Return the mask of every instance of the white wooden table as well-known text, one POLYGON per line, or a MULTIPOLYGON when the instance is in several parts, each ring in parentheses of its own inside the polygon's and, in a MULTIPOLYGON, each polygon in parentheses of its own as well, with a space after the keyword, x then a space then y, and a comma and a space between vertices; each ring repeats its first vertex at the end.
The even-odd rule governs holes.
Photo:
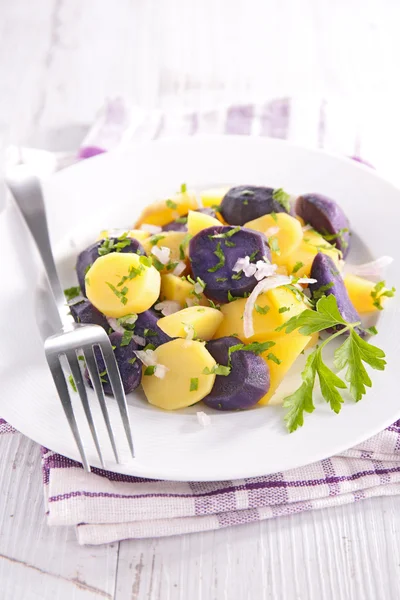
MULTIPOLYGON (((400 124, 395 112, 400 103, 399 79, 400 43, 398 33, 400 6, 397 0, 219 0, 52 0, 0 0, 0 150, 12 143, 30 144, 54 150, 74 149, 104 98, 119 95, 146 107, 202 106, 225 100, 310 92, 345 99, 356 106, 358 116, 374 141, 368 157, 376 159, 382 171, 394 174, 400 157, 396 148, 400 124), (384 158, 374 149, 387 148, 384 158)), ((400 498, 386 498, 214 532, 158 540, 128 541, 101 547, 78 547, 73 530, 48 528, 44 518, 39 449, 35 444, 19 435, 0 437, 0 600, 111 599, 207 600, 212 599, 388 600, 400 598, 400 498)))

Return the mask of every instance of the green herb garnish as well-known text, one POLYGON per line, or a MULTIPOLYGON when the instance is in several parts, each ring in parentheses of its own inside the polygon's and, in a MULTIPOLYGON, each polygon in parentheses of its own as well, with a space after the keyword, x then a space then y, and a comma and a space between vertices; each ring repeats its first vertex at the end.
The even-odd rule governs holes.
POLYGON ((108 383, 107 376, 107 371, 105 370, 100 373, 99 372, 100 380, 103 383, 108 383))
POLYGON ((77 392, 77 388, 74 380, 72 376, 73 375, 69 375, 68 380, 71 387, 76 394, 77 392))
POLYGON ((373 300, 373 306, 379 310, 383 310, 381 299, 384 297, 393 297, 396 291, 394 287, 391 289, 385 289, 385 281, 381 281, 376 284, 371 292, 371 296, 373 300))
POLYGON ((273 219, 276 223, 278 222, 278 218, 276 212, 271 212, 270 214, 273 219))
POLYGON ((180 260, 184 260, 185 258, 185 251, 187 247, 192 236, 191 234, 187 233, 184 237, 179 247, 179 254, 180 260))
POLYGON ((130 364, 134 364, 137 360, 137 357, 136 356, 130 359, 128 359, 128 363, 130 364))
POLYGON ((225 282, 229 279, 225 277, 220 277, 222 278, 216 278, 216 282, 225 282))
POLYGON ((154 374, 156 369, 156 366, 154 365, 149 365, 151 366, 147 366, 144 372, 145 377, 146 376, 150 376, 154 374))
POLYGON ((278 313, 281 313, 279 314, 286 312, 290 310, 290 307, 286 307, 284 306, 279 308, 278 313))
POLYGON ((315 408, 313 400, 313 392, 315 380, 318 375, 322 395, 335 413, 340 411, 343 399, 339 390, 348 388, 355 401, 359 401, 366 392, 366 386, 371 388, 372 382, 365 368, 364 363, 377 370, 384 370, 386 362, 384 358, 385 354, 382 350, 368 343, 357 334, 356 329, 361 323, 349 323, 345 321, 339 312, 335 295, 323 296, 317 303, 316 310, 307 309, 300 314, 288 320, 280 329, 286 329, 286 334, 297 329, 304 335, 310 335, 328 328, 342 327, 326 339, 309 355, 304 369, 302 373, 302 384, 294 393, 285 398, 283 406, 288 409, 285 419, 289 433, 294 431, 304 423, 304 412, 313 412, 315 408), (339 370, 345 369, 344 381, 323 362, 322 351, 327 344, 345 332, 349 333, 342 345, 337 348, 334 354, 334 367, 339 370))
POLYGON ((172 201, 171 199, 167 199, 166 202, 166 206, 171 209, 176 210, 178 207, 177 203, 172 201))
POLYGON ((143 334, 144 338, 145 337, 157 336, 157 332, 149 328, 145 328, 143 334))
POLYGON ((165 238, 166 236, 162 234, 156 234, 152 236, 151 236, 148 241, 152 246, 156 245, 159 241, 165 238))
POLYGON ((284 208, 286 212, 290 213, 290 195, 285 192, 282 188, 278 188, 273 190, 272 196, 273 200, 277 202, 284 208))
POLYGON ((219 260, 218 262, 215 266, 208 269, 208 272, 215 272, 225 265, 225 256, 222 250, 220 241, 218 243, 216 249, 213 253, 219 260))
POLYGON ((72 300, 81 294, 81 291, 79 286, 74 286, 64 290, 64 294, 68 302, 72 300))
POLYGON ((123 234, 116 239, 116 241, 110 238, 105 238, 101 245, 99 246, 98 251, 98 256, 103 256, 111 252, 120 252, 124 248, 130 245, 131 241, 128 237, 128 233, 124 232, 123 234))
POLYGON ((187 222, 188 217, 186 216, 182 216, 184 217, 180 217, 176 219, 175 218, 175 223, 186 224, 187 222))
POLYGON ((296 262, 293 268, 292 273, 294 274, 298 272, 304 265, 304 263, 300 261, 299 261, 297 262, 296 262))
POLYGON ((228 302, 232 302, 239 299, 237 298, 239 297, 235 297, 232 295, 230 290, 228 290, 228 295, 227 293, 228 301, 228 302))
POLYGON ((232 280, 240 280, 242 278, 243 274, 243 270, 241 270, 237 273, 236 273, 231 276, 232 280))
POLYGON ((249 261, 252 262, 256 257, 259 252, 259 250, 255 250, 249 257, 249 261))
POLYGON ((223 376, 227 376, 229 375, 231 371, 231 367, 217 364, 210 369, 206 366, 203 370, 202 373, 207 375, 212 374, 220 375, 223 376))
POLYGON ((186 183, 182 183, 180 187, 180 192, 183 194, 187 192, 187 185, 186 183))
POLYGON ((208 299, 208 301, 210 305, 210 307, 211 307, 217 310, 221 310, 220 305, 215 303, 210 299, 208 299))
POLYGON ((282 361, 274 354, 273 353, 269 353, 267 356, 267 360, 271 360, 272 361, 278 365, 280 365, 282 361))
POLYGON ((125 346, 129 345, 130 341, 131 342, 133 335, 133 331, 131 330, 125 330, 123 335, 122 338, 120 346, 122 347, 125 346))
POLYGON ((120 300, 123 305, 127 305, 128 300, 125 295, 128 291, 128 288, 124 287, 121 291, 119 290, 113 285, 109 282, 105 282, 106 284, 120 300))
POLYGON ((267 305, 266 305, 263 307, 257 304, 255 304, 255 309, 258 313, 263 315, 267 314, 270 309, 271 308, 267 305))
POLYGON ((197 391, 198 389, 198 382, 199 382, 198 378, 191 378, 190 381, 190 391, 197 391))
POLYGON ((272 236, 268 238, 268 242, 270 249, 278 255, 280 255, 280 250, 279 245, 278 238, 274 236, 272 236))

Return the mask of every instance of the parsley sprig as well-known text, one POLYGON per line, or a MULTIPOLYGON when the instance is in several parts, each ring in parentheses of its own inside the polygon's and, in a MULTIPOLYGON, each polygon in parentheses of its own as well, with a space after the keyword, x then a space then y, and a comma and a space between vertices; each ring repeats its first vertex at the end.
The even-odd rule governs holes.
POLYGON ((379 310, 383 310, 382 301, 382 297, 393 297, 396 291, 394 287, 390 289, 385 289, 385 281, 381 281, 376 284, 371 292, 371 296, 373 300, 373 306, 379 310))
POLYGON ((285 192, 282 188, 273 189, 272 198, 282 206, 286 212, 290 213, 290 195, 285 192))
POLYGON ((355 401, 358 402, 366 392, 366 387, 371 387, 372 383, 364 364, 376 370, 384 370, 386 364, 384 352, 361 338, 356 332, 356 328, 360 323, 349 323, 345 321, 339 312, 335 296, 331 294, 318 300, 315 310, 307 309, 300 314, 291 318, 277 329, 285 329, 287 334, 297 329, 304 335, 309 335, 330 328, 342 327, 326 339, 308 356, 305 367, 302 372, 302 384, 294 393, 284 399, 283 406, 288 409, 285 418, 287 428, 291 433, 304 424, 304 412, 312 413, 315 408, 313 398, 313 393, 315 381, 318 375, 322 396, 334 412, 338 413, 341 409, 343 398, 340 391, 348 388, 355 401), (322 353, 326 345, 345 332, 349 332, 347 338, 336 350, 334 354, 334 367, 339 371, 344 370, 344 381, 324 363, 322 353))

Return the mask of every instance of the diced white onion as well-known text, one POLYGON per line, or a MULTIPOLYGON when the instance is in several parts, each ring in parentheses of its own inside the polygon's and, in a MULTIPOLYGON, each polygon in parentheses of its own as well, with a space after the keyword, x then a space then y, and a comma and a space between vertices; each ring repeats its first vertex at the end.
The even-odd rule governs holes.
POLYGON ((154 374, 157 378, 162 379, 164 378, 169 369, 164 365, 160 364, 156 364, 156 366, 154 374))
POLYGON ((141 350, 135 351, 135 354, 141 361, 145 366, 154 366, 157 364, 155 356, 153 350, 147 349, 149 350, 141 350))
POLYGON ((186 338, 185 339, 190 341, 194 339, 195 331, 194 326, 190 324, 184 324, 184 326, 183 328, 186 334, 186 338))
POLYGON ((191 298, 187 297, 185 301, 187 307, 198 306, 198 299, 191 298))
POLYGON ((133 335, 132 338, 133 341, 139 346, 144 346, 146 345, 146 341, 145 338, 142 337, 137 335, 133 335))
POLYGON ((113 330, 114 331, 122 335, 125 333, 125 329, 119 324, 116 318, 113 318, 107 317, 107 321, 110 326, 113 330))
POLYGON ((392 263, 394 259, 389 256, 383 256, 378 259, 371 262, 366 263, 359 265, 351 265, 346 263, 345 268, 345 273, 356 275, 361 277, 373 280, 379 281, 384 279, 385 273, 386 268, 392 263))
POLYGON ((148 232, 152 234, 157 234, 161 232, 162 230, 163 229, 159 226, 154 225, 150 224, 143 223, 140 227, 141 230, 148 232))
POLYGON ((172 274, 176 276, 180 276, 186 268, 186 264, 180 260, 172 272, 172 274))
POLYGON ((159 247, 155 245, 150 252, 155 255, 158 260, 164 265, 166 265, 169 261, 171 252, 170 248, 164 247, 159 247))
POLYGON ((265 231, 265 235, 268 237, 276 235, 280 230, 280 228, 276 226, 275 227, 271 227, 269 228, 265 231))
POLYGON ((155 305, 155 309, 161 312, 164 316, 168 316, 175 313, 176 312, 178 312, 181 308, 180 304, 178 302, 174 301, 165 300, 165 301, 160 302, 155 305))
POLYGON ((301 284, 312 284, 317 283, 317 280, 313 278, 307 278, 306 277, 298 279, 296 283, 301 284))
POLYGON ((303 227, 302 226, 302 231, 305 232, 312 230, 314 228, 309 224, 308 224, 303 227))
POLYGON ((208 427, 211 423, 211 419, 210 416, 202 411, 198 411, 196 414, 197 419, 199 424, 204 428, 208 427))
POLYGON ((256 262, 256 269, 255 278, 259 281, 266 277, 270 277, 274 275, 277 269, 277 265, 268 262, 262 261, 261 260, 256 262))
POLYGON ((243 320, 244 330, 244 335, 248 338, 254 335, 253 319, 253 315, 252 315, 258 296, 264 292, 285 285, 290 284, 292 280, 291 277, 282 275, 276 275, 264 279, 257 284, 247 300, 245 307, 243 320))
POLYGON ((203 208, 203 204, 201 196, 201 194, 197 192, 195 193, 195 197, 197 204, 198 209, 199 209, 203 208))
POLYGON ((201 294, 203 292, 204 288, 204 287, 200 282, 196 282, 194 286, 194 290, 195 294, 201 294))
POLYGON ((236 272, 238 272, 243 271, 246 277, 250 277, 254 275, 256 272, 257 268, 255 264, 250 263, 250 258, 249 256, 245 256, 245 257, 237 259, 237 260, 232 270, 236 272))

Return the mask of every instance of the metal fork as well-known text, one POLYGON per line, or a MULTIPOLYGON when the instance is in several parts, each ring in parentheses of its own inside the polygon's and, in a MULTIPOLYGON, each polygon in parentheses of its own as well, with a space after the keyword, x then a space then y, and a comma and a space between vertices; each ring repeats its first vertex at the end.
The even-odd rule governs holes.
POLYGON ((119 371, 110 341, 104 329, 97 325, 85 325, 73 323, 66 309, 66 302, 57 272, 51 248, 42 189, 38 178, 29 172, 25 165, 18 165, 7 174, 6 181, 26 224, 32 235, 41 256, 58 313, 58 332, 46 339, 44 346, 46 358, 66 416, 78 448, 84 468, 90 472, 90 467, 73 410, 68 384, 64 373, 63 364, 68 365, 83 407, 101 464, 105 467, 104 461, 82 374, 77 355, 78 351, 83 353, 90 377, 100 405, 117 463, 119 459, 114 435, 109 416, 94 350, 95 345, 100 348, 114 395, 118 405, 131 453, 134 457, 133 443, 126 399, 119 371))

